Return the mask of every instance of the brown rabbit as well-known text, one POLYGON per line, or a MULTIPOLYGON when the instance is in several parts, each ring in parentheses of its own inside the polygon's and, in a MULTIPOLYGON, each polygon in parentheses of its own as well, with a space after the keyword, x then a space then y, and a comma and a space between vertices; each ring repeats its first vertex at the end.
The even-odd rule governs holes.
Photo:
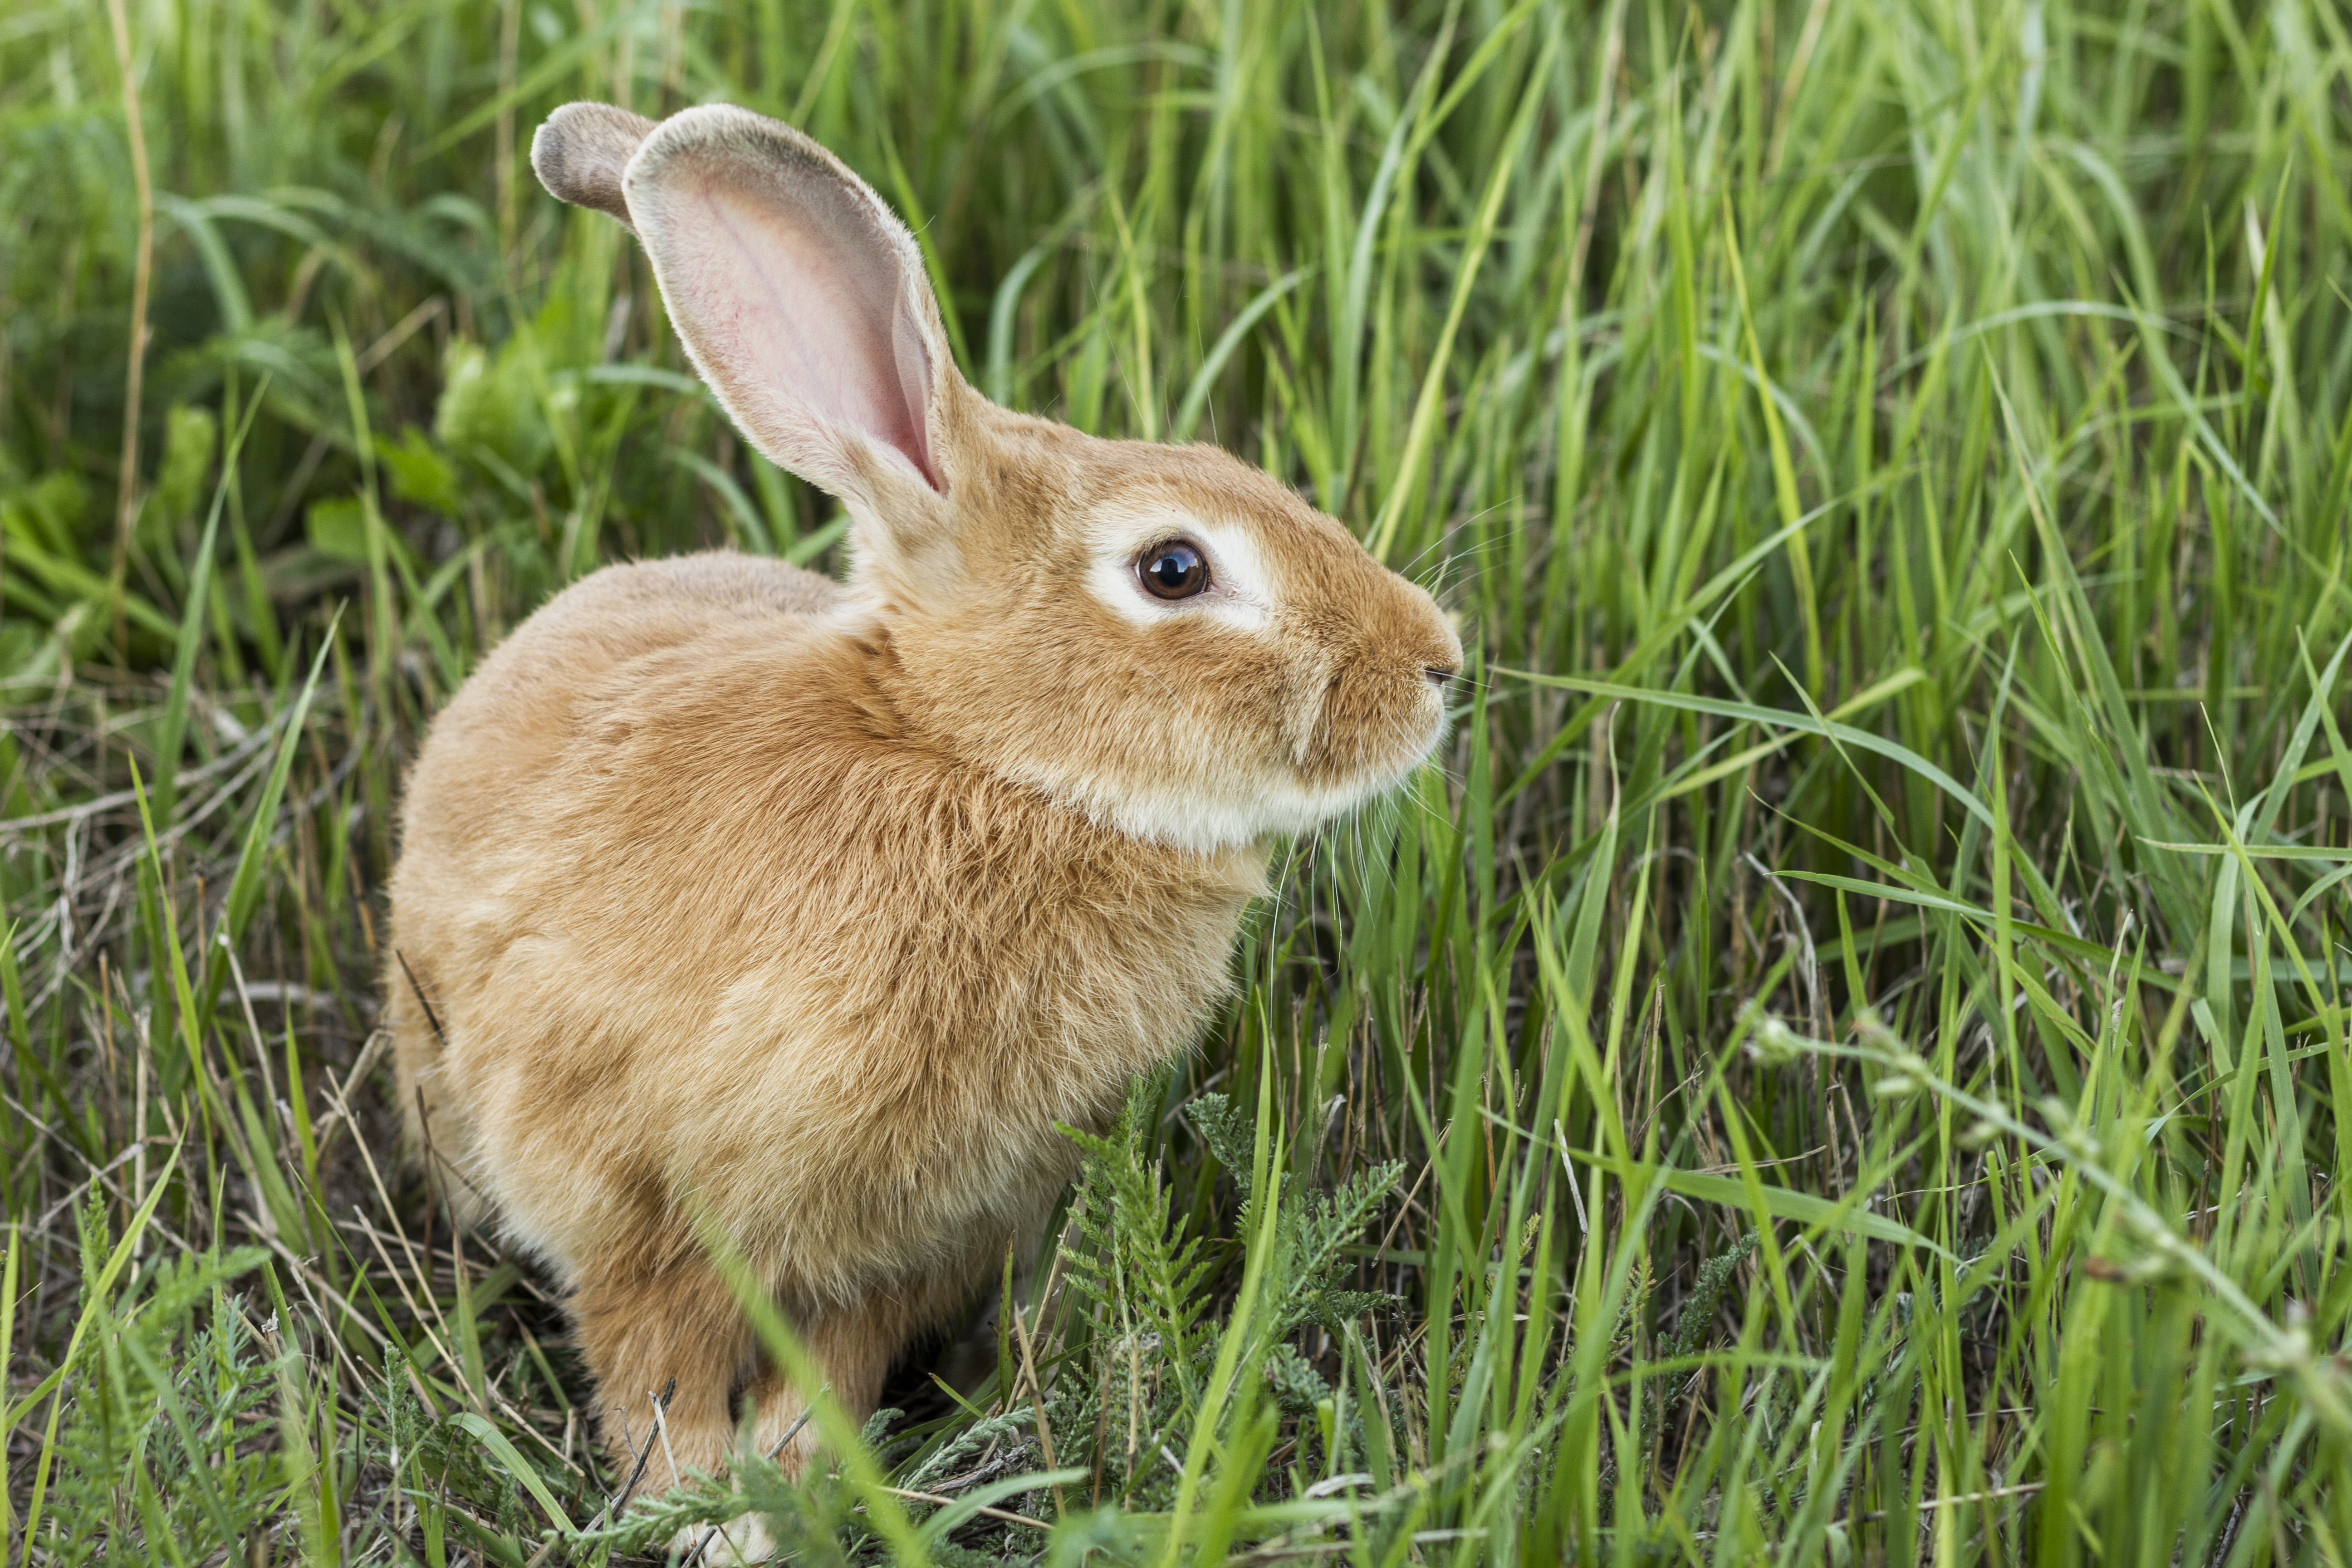
POLYGON ((462 1217, 489 1219, 562 1277, 614 1458, 650 1432, 650 1395, 675 1378, 666 1446, 678 1468, 723 1468, 740 1438, 767 1452, 800 1414, 698 1240, 697 1219, 720 1226, 793 1322, 853 1415, 869 1411, 895 1352, 970 1300, 1073 1174, 1074 1151, 1055 1124, 1103 1125, 1132 1075, 1185 1047, 1230 986, 1230 945, 1276 837, 1307 828, 1390 786, 1431 753, 1461 647, 1433 601, 1279 483, 1216 449, 1101 440, 990 404, 957 373, 913 239, 868 186, 797 131, 733 107, 696 107, 660 123, 582 103, 554 113, 534 141, 533 165, 557 196, 605 210, 639 234, 687 353, 751 444, 841 500, 852 521, 845 585, 768 560, 723 553, 606 568, 558 595, 491 654, 436 721, 407 785, 386 985, 409 1131, 444 1163, 462 1217))

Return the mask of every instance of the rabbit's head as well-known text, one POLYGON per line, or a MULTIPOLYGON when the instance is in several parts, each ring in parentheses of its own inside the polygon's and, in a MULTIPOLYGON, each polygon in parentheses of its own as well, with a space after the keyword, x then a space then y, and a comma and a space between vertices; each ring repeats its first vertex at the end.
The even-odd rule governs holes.
POLYGON ((1371 559, 1344 527, 1266 475, 1213 447, 1105 440, 994 405, 959 374, 917 243, 878 196, 828 152, 790 127, 730 106, 695 107, 656 125, 608 106, 578 103, 558 110, 536 135, 532 161, 554 195, 608 212, 638 233, 686 352, 748 440, 773 461, 841 499, 852 521, 845 632, 866 642, 896 716, 915 739, 974 761, 1139 838, 1207 850, 1307 828, 1394 783, 1428 755, 1444 728, 1444 687, 1461 664, 1459 639, 1426 592, 1371 559))

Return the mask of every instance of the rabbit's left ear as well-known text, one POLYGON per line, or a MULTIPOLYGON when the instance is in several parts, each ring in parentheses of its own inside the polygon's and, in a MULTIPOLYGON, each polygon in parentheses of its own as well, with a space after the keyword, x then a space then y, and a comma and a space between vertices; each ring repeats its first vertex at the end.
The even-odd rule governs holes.
POLYGON ((734 107, 693 107, 656 126, 626 163, 622 190, 681 341, 706 381, 751 441, 774 461, 838 496, 893 533, 922 533, 950 486, 946 419, 961 387, 915 240, 877 195, 827 151, 789 126, 734 107))
POLYGON ((629 161, 656 126, 651 121, 610 105, 579 101, 558 108, 533 136, 531 163, 543 185, 562 201, 599 209, 635 229, 623 193, 622 175, 629 161))

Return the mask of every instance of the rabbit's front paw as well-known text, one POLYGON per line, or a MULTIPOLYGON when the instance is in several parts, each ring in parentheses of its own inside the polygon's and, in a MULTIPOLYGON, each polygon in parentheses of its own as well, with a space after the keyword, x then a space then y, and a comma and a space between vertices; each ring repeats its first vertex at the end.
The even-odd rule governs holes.
POLYGON ((743 1515, 723 1525, 698 1525, 678 1531, 668 1543, 672 1559, 681 1568, 736 1568, 766 1563, 776 1552, 778 1544, 758 1515, 743 1515))

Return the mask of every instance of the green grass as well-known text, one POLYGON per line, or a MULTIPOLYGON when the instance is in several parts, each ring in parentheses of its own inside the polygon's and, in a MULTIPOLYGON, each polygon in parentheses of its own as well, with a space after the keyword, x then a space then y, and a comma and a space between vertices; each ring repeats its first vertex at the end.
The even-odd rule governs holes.
POLYGON ((739 0, 130 0, 121 14, 149 178, 139 177, 109 6, 23 0, 0 16, 0 841, 5 1507, 13 1561, 560 1563, 638 1550, 680 1520, 759 1506, 806 1558, 1173 1563, 2343 1563, 2352 1552, 2352 1291, 2340 1172, 2352 1147, 2352 23, 2312 0, 1328 5, 739 0), (522 153, 545 110, 584 96, 654 111, 720 97, 793 119, 862 170, 922 236, 967 374, 993 396, 1105 433, 1217 439, 1298 485, 1459 610, 1475 674, 1451 750, 1395 804, 1294 847, 1244 946, 1242 999, 1092 1155, 1066 1227, 1016 1311, 906 1369, 869 1449, 835 1432, 838 1474, 668 1495, 614 1523, 549 1288, 398 1169, 373 992, 401 762, 474 658, 550 591, 604 560, 723 543, 835 565, 832 503, 747 454, 689 378, 628 237, 540 193, 522 153))

